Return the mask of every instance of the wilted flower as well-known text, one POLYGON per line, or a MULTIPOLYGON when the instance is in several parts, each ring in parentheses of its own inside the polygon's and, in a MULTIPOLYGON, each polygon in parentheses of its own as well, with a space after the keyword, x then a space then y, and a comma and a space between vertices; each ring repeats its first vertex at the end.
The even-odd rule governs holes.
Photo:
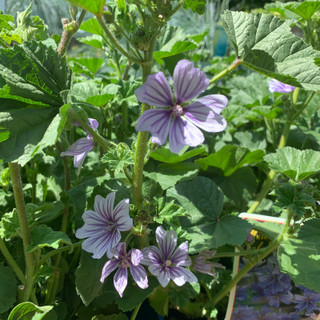
POLYGON ((203 72, 194 67, 192 63, 186 60, 180 60, 175 68, 173 76, 175 99, 173 98, 170 86, 162 71, 149 76, 146 82, 139 88, 135 92, 137 99, 142 102, 158 108, 146 110, 139 119, 136 128, 137 131, 149 131, 152 136, 152 142, 163 145, 169 135, 169 147, 172 152, 177 153, 186 145, 192 146, 196 146, 200 144, 204 141, 204 137, 202 133, 198 128, 202 129, 208 132, 219 132, 224 130, 227 124, 225 120, 220 114, 223 109, 227 104, 228 100, 224 95, 208 95, 200 98, 189 104, 185 105, 185 103, 193 99, 206 90, 209 84, 209 80, 203 72))
POLYGON ((272 81, 268 81, 269 86, 269 90, 271 93, 275 92, 284 93, 288 93, 292 92, 295 88, 295 87, 281 82, 275 79, 270 80, 272 81))
POLYGON ((93 254, 93 258, 99 259, 106 253, 110 259, 113 255, 111 250, 117 246, 121 238, 120 231, 127 231, 131 229, 133 225, 133 221, 129 216, 129 200, 125 199, 119 202, 114 209, 115 192, 112 192, 105 198, 99 195, 95 196, 94 209, 96 211, 89 210, 85 212, 82 217, 85 223, 84 226, 76 231, 76 237, 82 239, 87 238, 82 244, 82 249, 93 254))
POLYGON ((226 269, 224 268, 226 267, 219 263, 215 262, 208 261, 208 259, 212 259, 216 253, 216 251, 212 251, 206 250, 207 251, 203 251, 196 256, 193 261, 193 269, 201 273, 208 274, 216 278, 216 273, 215 268, 221 268, 226 269))
POLYGON ((319 304, 320 302, 320 293, 316 293, 315 291, 305 288, 303 289, 305 294, 301 295, 295 294, 294 298, 294 302, 298 304, 294 307, 299 311, 306 310, 306 313, 311 314, 313 311, 320 310, 319 304))
POLYGON ((122 297, 128 281, 128 275, 127 268, 129 267, 132 276, 134 280, 140 288, 144 289, 148 287, 148 281, 146 272, 144 268, 139 264, 143 256, 142 252, 138 249, 131 249, 127 254, 126 249, 126 243, 121 242, 113 249, 114 253, 114 259, 107 261, 103 268, 101 277, 100 281, 103 283, 106 278, 118 267, 118 271, 114 274, 114 284, 115 288, 121 297, 122 297))
MULTIPOLYGON (((61 153, 60 156, 74 156, 74 168, 78 168, 77 173, 77 175, 79 175, 83 162, 87 154, 92 150, 94 146, 94 142, 92 136, 88 133, 86 138, 81 138, 74 143, 69 147, 67 151, 61 153)), ((96 119, 89 118, 89 124, 93 130, 98 128, 98 123, 96 119)), ((73 125, 78 126, 80 125, 76 122, 74 122, 73 125)))
POLYGON ((159 248, 152 246, 142 249, 143 257, 141 264, 147 265, 150 273, 158 278, 158 280, 162 287, 166 287, 171 279, 173 280, 176 285, 181 286, 188 282, 199 282, 192 272, 182 267, 191 266, 191 260, 188 254, 188 241, 184 242, 175 250, 177 243, 177 233, 174 231, 165 231, 160 225, 156 230, 156 238, 159 248))

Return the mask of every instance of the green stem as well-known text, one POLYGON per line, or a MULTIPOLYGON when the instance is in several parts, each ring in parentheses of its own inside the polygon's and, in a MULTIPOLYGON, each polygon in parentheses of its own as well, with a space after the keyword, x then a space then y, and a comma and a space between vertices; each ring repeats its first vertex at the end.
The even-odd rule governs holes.
POLYGON ((214 257, 215 258, 227 257, 242 256, 256 255, 264 251, 264 249, 257 249, 253 250, 244 251, 228 252, 220 252, 215 254, 214 257))
POLYGON ((64 30, 62 34, 61 38, 57 51, 59 54, 59 55, 63 56, 65 54, 69 44, 72 37, 78 30, 85 16, 86 12, 87 11, 83 10, 82 11, 78 20, 79 21, 74 21, 74 20, 69 24, 67 21, 64 25, 64 30), (70 24, 74 23, 74 25, 69 29, 67 25, 72 25, 70 24))
POLYGON ((133 56, 125 50, 125 49, 109 30, 108 28, 103 21, 101 15, 97 15, 96 17, 102 28, 105 33, 114 46, 115 47, 132 62, 134 62, 140 65, 141 65, 142 61, 133 56))
POLYGON ((20 173, 20 169, 18 163, 9 162, 9 166, 11 177, 16 207, 17 210, 21 236, 23 244, 24 253, 26 265, 26 276, 25 287, 23 297, 23 301, 28 301, 32 292, 33 288, 34 277, 35 271, 35 263, 34 259, 33 254, 28 252, 28 248, 31 244, 31 240, 29 227, 27 217, 25 206, 24 197, 20 173))
POLYGON ((39 265, 43 265, 49 258, 55 255, 65 251, 72 250, 77 247, 81 246, 81 245, 83 241, 79 241, 71 245, 62 247, 51 251, 44 255, 39 262, 39 265))
POLYGON ((140 303, 134 310, 131 316, 130 320, 135 320, 138 313, 142 304, 142 302, 140 302, 140 303))
POLYGON ((232 71, 243 62, 242 61, 240 58, 237 58, 231 65, 224 70, 222 71, 216 75, 210 80, 210 84, 214 83, 215 82, 224 76, 232 71))
POLYGON ((69 108, 68 110, 68 114, 72 120, 74 120, 80 124, 93 138, 96 143, 102 148, 104 152, 108 151, 110 148, 109 143, 101 136, 96 131, 91 128, 89 124, 88 124, 84 121, 82 119, 77 113, 72 110, 72 108, 69 108))
POLYGON ((180 0, 180 1, 174 9, 173 9, 168 17, 165 18, 168 20, 169 20, 169 18, 175 14, 180 8, 183 4, 184 4, 185 0, 180 0))
POLYGON ((5 243, 1 237, 0 240, 0 250, 6 260, 8 264, 12 269, 22 284, 24 285, 26 281, 25 277, 23 273, 14 259, 7 248, 7 247, 5 243))
POLYGON ((252 258, 235 276, 230 282, 225 285, 219 293, 215 295, 211 301, 212 305, 216 305, 222 298, 226 296, 233 287, 258 263, 269 255, 273 251, 278 247, 284 236, 286 236, 290 227, 290 222, 292 218, 293 214, 292 212, 288 210, 285 224, 281 232, 278 236, 269 246, 264 249, 262 253, 252 258))
MULTIPOLYGON (((286 144, 289 134, 291 125, 293 124, 296 119, 303 111, 308 105, 316 92, 312 92, 300 108, 295 111, 292 115, 290 115, 284 126, 282 134, 279 142, 278 149, 284 148, 286 144)), ((267 195, 273 183, 276 174, 274 170, 270 170, 260 192, 258 194, 255 202, 251 206, 246 213, 253 213, 258 207, 262 201, 267 195)), ((293 97, 293 105, 295 105, 297 101, 297 95, 300 90, 295 90, 293 97)))

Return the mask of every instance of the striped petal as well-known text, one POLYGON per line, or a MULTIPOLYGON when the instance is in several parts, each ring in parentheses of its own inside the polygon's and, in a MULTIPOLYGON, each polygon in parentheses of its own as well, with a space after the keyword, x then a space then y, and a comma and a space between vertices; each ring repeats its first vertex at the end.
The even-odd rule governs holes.
POLYGON ((123 293, 127 285, 128 279, 127 268, 120 267, 116 273, 114 277, 114 286, 121 298, 123 295, 123 293))
POLYGON ((148 287, 148 280, 147 275, 145 270, 142 266, 138 265, 136 266, 131 266, 130 268, 130 272, 134 280, 140 288, 144 289, 148 287))
POLYGON ((154 265, 150 265, 148 268, 151 274, 157 277, 159 282, 162 287, 166 287, 168 284, 170 280, 170 273, 163 268, 159 266, 154 265))
POLYGON ((112 217, 112 221, 114 221, 119 231, 125 231, 130 230, 133 226, 133 220, 130 218, 129 213, 129 199, 125 199, 121 201, 117 204, 117 205, 113 211, 112 217))
POLYGON ((108 221, 112 221, 112 215, 115 197, 115 192, 112 192, 108 194, 106 198, 101 197, 103 196, 97 195, 95 197, 94 205, 94 209, 106 222, 108 221))
POLYGON ((85 138, 81 138, 79 139, 69 147, 67 151, 61 153, 60 155, 63 156, 72 156, 81 155, 85 153, 87 153, 92 150, 94 145, 94 141, 91 139, 85 138))
POLYGON ((113 259, 114 260, 109 260, 104 266, 102 270, 101 279, 100 277, 100 282, 102 282, 103 283, 106 278, 116 269, 119 264, 119 260, 113 259))
POLYGON ((161 254, 162 252, 163 260, 169 260, 176 246, 177 242, 177 233, 174 231, 165 231, 160 225, 156 230, 156 240, 158 244, 161 254))
POLYGON ((160 252, 158 248, 154 246, 150 246, 142 249, 143 258, 140 262, 141 264, 148 265, 156 264, 158 265, 162 263, 163 259, 160 252))
POLYGON ((175 153, 179 153, 185 145, 193 146, 197 146, 204 142, 204 137, 201 131, 191 122, 181 117, 175 117, 172 124, 169 134, 169 143, 170 151, 175 153))
POLYGON ((171 258, 171 262, 177 266, 190 266, 192 262, 188 254, 188 243, 189 242, 185 241, 178 247, 174 253, 171 258))
POLYGON ((170 268, 169 269, 170 277, 174 282, 176 285, 181 286, 185 284, 187 282, 191 282, 196 283, 199 281, 198 280, 192 272, 184 268, 180 267, 172 267, 170 268))
POLYGON ((155 107, 165 107, 172 106, 173 102, 172 101, 172 94, 170 86, 166 78, 162 72, 158 72, 158 73, 148 76, 147 81, 139 88, 135 92, 136 97, 139 101, 155 107))
POLYGON ((206 90, 209 84, 209 80, 205 74, 197 68, 194 68, 193 63, 187 60, 180 60, 177 64, 175 68, 173 77, 174 81, 174 88, 176 99, 176 103, 179 104, 190 100, 196 97, 201 93, 206 90))
POLYGON ((170 126, 170 122, 171 110, 163 109, 149 109, 144 112, 142 116, 138 119, 138 123, 136 127, 136 131, 148 131, 151 133, 154 144, 155 143, 162 145, 166 142, 168 135, 170 126))
POLYGON ((142 254, 141 250, 137 249, 131 249, 129 252, 131 258, 131 262, 133 266, 137 266, 141 263, 140 262, 143 258, 143 252, 142 254))
POLYGON ((98 259, 99 259, 110 249, 112 235, 109 233, 105 233, 103 237, 99 234, 96 235, 98 236, 87 238, 82 244, 83 251, 84 250, 88 252, 93 253, 93 258, 98 259))

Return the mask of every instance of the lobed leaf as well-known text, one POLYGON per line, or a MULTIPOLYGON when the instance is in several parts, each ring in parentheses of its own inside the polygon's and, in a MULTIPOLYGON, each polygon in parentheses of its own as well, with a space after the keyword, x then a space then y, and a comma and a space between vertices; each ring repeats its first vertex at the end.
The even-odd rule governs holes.
POLYGON ((52 310, 54 306, 37 306, 34 304, 30 302, 25 302, 18 304, 11 312, 7 320, 56 320, 57 316, 54 310, 52 310))
POLYGON ((100 15, 102 12, 105 4, 105 0, 68 0, 70 3, 80 7, 87 11, 88 11, 96 15, 100 15))
POLYGON ((291 31, 289 22, 284 21, 271 14, 257 14, 241 12, 233 12, 226 10, 222 15, 225 30, 234 46, 238 57, 242 60, 244 65, 270 77, 291 85, 305 88, 307 90, 312 90, 316 91, 320 89, 320 71, 319 67, 315 62, 315 58, 319 57, 320 53, 307 44, 300 38, 294 35, 291 31))

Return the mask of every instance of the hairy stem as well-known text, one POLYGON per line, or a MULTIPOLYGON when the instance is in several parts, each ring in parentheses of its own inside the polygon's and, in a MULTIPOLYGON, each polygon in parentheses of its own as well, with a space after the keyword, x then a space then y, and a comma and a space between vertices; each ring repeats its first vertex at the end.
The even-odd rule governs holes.
POLYGON ((215 82, 224 76, 232 71, 242 63, 242 60, 239 58, 237 58, 231 65, 224 70, 219 73, 213 77, 210 81, 210 85, 211 84, 215 82))
POLYGON ((18 163, 14 163, 10 162, 9 165, 14 195, 16 207, 17 210, 20 229, 20 235, 22 239, 25 259, 26 265, 26 278, 24 291, 23 298, 24 301, 28 301, 32 292, 33 288, 34 277, 35 271, 35 263, 34 259, 33 254, 28 252, 28 248, 31 244, 31 240, 29 227, 27 217, 25 206, 24 197, 20 173, 20 169, 18 163))

